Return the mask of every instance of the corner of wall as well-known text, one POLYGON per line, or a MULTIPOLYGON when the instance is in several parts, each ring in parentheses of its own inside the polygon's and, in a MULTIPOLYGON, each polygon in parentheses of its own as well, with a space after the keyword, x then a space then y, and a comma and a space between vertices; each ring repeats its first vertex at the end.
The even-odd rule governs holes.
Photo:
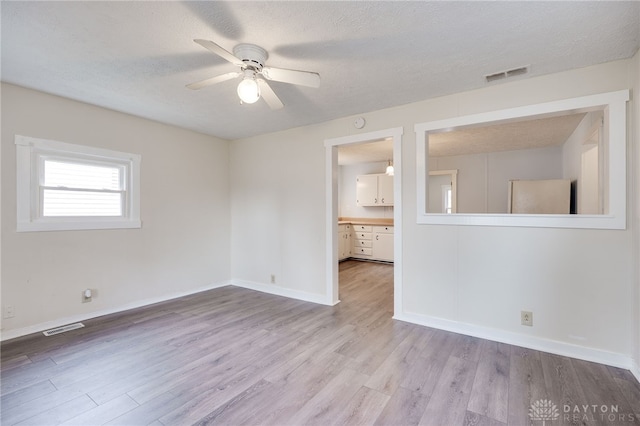
POLYGON ((640 382, 640 365, 639 365, 637 360, 634 360, 632 363, 631 369, 630 370, 631 372, 635 377, 638 382, 640 382))
POLYGON ((630 119, 630 129, 631 133, 630 148, 632 155, 631 167, 632 173, 632 182, 630 191, 632 195, 632 230, 635 226, 632 246, 634 263, 633 268, 633 316, 632 320, 633 334, 633 366, 631 371, 639 382, 640 380, 640 50, 638 50, 630 62, 630 84, 632 88, 632 97, 630 119))

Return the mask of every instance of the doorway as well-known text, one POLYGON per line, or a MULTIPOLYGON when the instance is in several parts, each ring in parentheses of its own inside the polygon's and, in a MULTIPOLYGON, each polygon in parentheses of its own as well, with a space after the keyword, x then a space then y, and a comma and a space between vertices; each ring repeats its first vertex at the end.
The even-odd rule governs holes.
POLYGON ((403 131, 401 127, 325 140, 326 158, 326 226, 327 231, 326 242, 326 284, 327 304, 335 305, 339 302, 338 249, 339 245, 338 228, 338 148, 342 146, 362 144, 387 139, 392 140, 393 148, 394 180, 393 184, 394 202, 394 210, 393 214, 394 224, 394 313, 397 314, 401 312, 402 300, 402 253, 401 249, 402 233, 402 202, 401 191, 402 169, 401 140, 403 131))

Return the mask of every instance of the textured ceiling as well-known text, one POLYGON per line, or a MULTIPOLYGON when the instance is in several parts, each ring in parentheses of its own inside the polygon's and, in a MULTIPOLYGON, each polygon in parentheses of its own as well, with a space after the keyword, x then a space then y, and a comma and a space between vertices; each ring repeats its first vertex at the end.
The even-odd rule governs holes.
POLYGON ((459 155, 541 148, 563 144, 571 135, 587 113, 580 113, 547 118, 526 120, 494 125, 472 127, 460 130, 429 134, 429 155, 434 157, 459 155))
POLYGON ((1 6, 2 80, 8 82, 229 139, 235 139, 290 128, 404 104, 485 86, 484 75, 530 64, 530 73, 513 79, 526 78, 629 57, 637 51, 640 41, 640 2, 314 2, 310 1, 272 2, 3 2, 1 6), (241 42, 259 44, 269 52, 268 66, 319 72, 322 84, 319 89, 271 83, 286 107, 272 112, 263 101, 250 105, 240 105, 236 92, 236 83, 229 81, 197 91, 186 89, 185 84, 236 70, 234 66, 193 43, 194 38, 210 39, 229 50, 241 42))
POLYGON ((393 141, 390 139, 381 140, 381 141, 339 146, 338 149, 338 165, 350 165, 362 163, 385 162, 393 160, 393 141))
MULTIPOLYGON (((428 134, 429 156, 434 157, 467 155, 494 152, 541 148, 559 145, 565 143, 587 113, 578 113, 538 119, 524 119, 503 124, 474 126, 459 130, 428 134)), ((377 142, 340 146, 338 152, 338 165, 349 165, 363 163, 393 161, 393 140, 382 140, 377 142)))

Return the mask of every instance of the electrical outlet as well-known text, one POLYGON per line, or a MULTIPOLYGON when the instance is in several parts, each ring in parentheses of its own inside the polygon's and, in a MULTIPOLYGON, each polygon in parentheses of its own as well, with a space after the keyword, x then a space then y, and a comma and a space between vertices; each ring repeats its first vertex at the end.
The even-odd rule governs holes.
POLYGON ((13 305, 6 305, 4 309, 3 318, 13 318, 15 315, 15 309, 13 305))
POLYGON ((528 326, 532 326, 533 324, 533 313, 529 311, 521 311, 521 325, 528 326))
POLYGON ((276 282, 276 276, 273 274, 271 274, 270 278, 270 282, 271 284, 275 284, 276 282))

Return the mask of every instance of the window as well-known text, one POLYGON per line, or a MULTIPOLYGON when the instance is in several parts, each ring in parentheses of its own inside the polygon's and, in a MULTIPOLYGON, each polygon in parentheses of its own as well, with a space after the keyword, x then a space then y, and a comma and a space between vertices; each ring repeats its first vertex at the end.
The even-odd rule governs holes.
POLYGON ((139 178, 140 156, 126 153, 16 135, 15 141, 17 148, 17 228, 18 232, 29 231, 132 228, 142 227, 139 216, 139 178))
POLYGON ((442 192, 442 211, 447 214, 451 214, 452 212, 452 186, 450 185, 443 185, 441 186, 442 192))
MULTIPOLYGON (((416 133, 416 179, 417 223, 432 225, 466 225, 600 229, 626 229, 627 179, 626 165, 627 127, 627 103, 630 98, 630 90, 605 93, 487 112, 416 124, 414 128, 416 133), (597 180, 589 183, 595 185, 597 197, 602 197, 601 207, 599 198, 591 202, 597 206, 597 210, 578 214, 522 214, 469 212, 444 215, 429 209, 432 175, 434 171, 429 171, 429 147, 434 135, 503 124, 511 124, 527 121, 535 123, 542 119, 578 114, 589 114, 594 112, 604 117, 602 128, 598 141, 604 148, 598 160, 597 180)), ((452 187, 453 213, 463 200, 461 185, 452 187)), ((577 155, 574 161, 579 164, 581 160, 577 155)), ((580 146, 573 150, 578 152, 584 147, 580 146)))

